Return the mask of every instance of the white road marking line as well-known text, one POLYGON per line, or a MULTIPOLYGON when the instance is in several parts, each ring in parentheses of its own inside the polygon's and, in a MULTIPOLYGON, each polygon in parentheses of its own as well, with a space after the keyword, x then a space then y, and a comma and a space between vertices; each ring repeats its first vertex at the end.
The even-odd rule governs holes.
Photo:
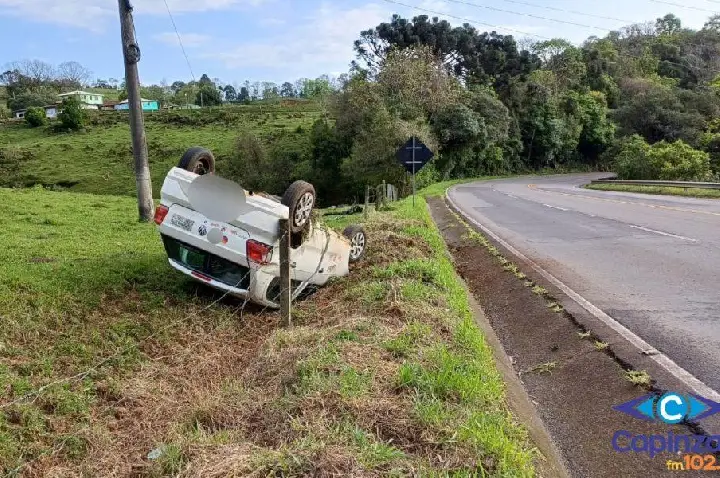
POLYGON ((537 272, 557 287, 592 315, 614 330, 642 352, 646 353, 650 359, 654 361, 676 378, 682 382, 697 394, 715 401, 720 401, 720 394, 697 378, 689 372, 681 367, 664 354, 655 348, 614 319, 538 265, 493 232, 469 216, 453 201, 448 188, 445 193, 446 198, 461 215, 519 258, 525 261, 537 272))
POLYGON ((629 225, 629 227, 661 235, 689 241, 693 242, 697 242, 697 240, 683 236, 673 234, 644 227, 635 225, 629 225))
POLYGON ((542 204, 546 207, 559 210, 566 212, 569 210, 561 207, 559 207, 546 204, 542 204))
POLYGON ((671 210, 681 212, 686 212, 716 216, 720 216, 720 212, 716 212, 692 209, 670 206, 650 204, 636 201, 625 201, 581 194, 577 194, 565 193, 554 190, 548 190, 541 188, 534 184, 528 184, 527 188, 551 194, 557 194, 572 197, 577 197, 585 199, 595 200, 641 206, 656 209, 671 210))

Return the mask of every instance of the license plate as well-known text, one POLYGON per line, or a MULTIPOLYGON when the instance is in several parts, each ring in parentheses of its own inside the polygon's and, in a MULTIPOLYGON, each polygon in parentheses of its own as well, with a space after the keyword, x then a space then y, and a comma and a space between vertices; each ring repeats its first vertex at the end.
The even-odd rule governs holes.
POLYGON ((171 218, 171 224, 185 230, 189 232, 194 224, 194 221, 188 218, 175 214, 171 218))

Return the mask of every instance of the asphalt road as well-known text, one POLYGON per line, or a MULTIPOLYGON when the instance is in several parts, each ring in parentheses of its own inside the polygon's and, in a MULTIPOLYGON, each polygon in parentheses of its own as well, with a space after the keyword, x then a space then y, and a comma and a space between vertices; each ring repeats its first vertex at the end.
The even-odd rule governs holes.
POLYGON ((452 188, 449 193, 452 199, 465 213, 488 228, 578 293, 716 391, 720 391, 720 206, 720 200, 714 200, 587 190, 578 187, 608 174, 584 174, 518 178, 465 184, 452 188))

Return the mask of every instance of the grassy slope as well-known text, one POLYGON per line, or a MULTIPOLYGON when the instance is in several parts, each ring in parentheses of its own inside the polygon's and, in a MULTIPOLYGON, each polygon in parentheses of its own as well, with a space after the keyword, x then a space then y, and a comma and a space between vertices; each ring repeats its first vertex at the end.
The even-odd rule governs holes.
MULTIPOLYGON (((0 198, 8 210, 3 220, 6 240, 0 259, 0 302, 4 323, 0 336, 0 470, 7 472, 17 467, 40 474, 83 472, 92 475, 129 472, 129 465, 141 463, 145 475, 226 476, 230 473, 281 471, 291 475, 333 470, 355 476, 413 469, 427 475, 456 470, 460 475, 533 476, 532 455, 524 431, 514 423, 503 402, 503 384, 481 334, 473 322, 466 296, 421 198, 414 209, 406 199, 391 212, 374 214, 367 225, 372 243, 366 263, 295 308, 293 330, 277 329, 275 314, 247 311, 241 319, 237 301, 212 302, 218 297, 170 270, 154 227, 136 223, 133 199, 35 190, 0 190, 0 198), (73 376, 114 353, 119 356, 70 384, 50 385, 41 395, 8 405, 56 378, 73 376), (164 451, 156 461, 146 459, 147 452, 156 447, 164 451)), ((358 217, 335 217, 327 222, 338 229, 358 217)))
POLYGON ((648 186, 601 184, 592 184, 585 187, 596 190, 628 192, 650 194, 682 196, 705 198, 720 198, 720 190, 670 187, 648 186))
MULTIPOLYGON (((32 185, 36 183, 65 187, 75 192, 85 192, 97 194, 135 195, 135 186, 129 128, 123 123, 89 126, 85 132, 65 134, 52 134, 44 128, 30 129, 23 123, 0 125, 0 186, 8 187, 32 185), (4 158, 2 150, 9 151, 15 159, 4 158)), ((227 111, 239 112, 228 122, 211 122, 210 114, 206 112, 208 121, 198 125, 169 124, 147 119, 146 124, 147 142, 154 193, 158 198, 163 179, 169 168, 176 165, 183 152, 191 146, 205 146, 214 152, 222 169, 224 160, 232 151, 234 142, 241 132, 253 132, 268 141, 281 132, 294 135, 299 125, 308 128, 319 114, 312 111, 295 112, 257 113, 258 109, 235 107, 227 111)), ((188 117, 198 113, 187 112, 188 117)))

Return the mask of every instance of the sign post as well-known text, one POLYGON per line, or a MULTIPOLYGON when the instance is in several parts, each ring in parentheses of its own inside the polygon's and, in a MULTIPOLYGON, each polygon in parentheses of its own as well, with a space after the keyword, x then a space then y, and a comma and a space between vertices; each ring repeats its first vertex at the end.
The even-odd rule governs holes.
POLYGON ((431 160, 434 155, 420 140, 413 136, 399 149, 396 156, 399 162, 405 167, 406 171, 412 174, 413 202, 413 207, 415 204, 416 185, 415 178, 415 174, 419 171, 431 160))

